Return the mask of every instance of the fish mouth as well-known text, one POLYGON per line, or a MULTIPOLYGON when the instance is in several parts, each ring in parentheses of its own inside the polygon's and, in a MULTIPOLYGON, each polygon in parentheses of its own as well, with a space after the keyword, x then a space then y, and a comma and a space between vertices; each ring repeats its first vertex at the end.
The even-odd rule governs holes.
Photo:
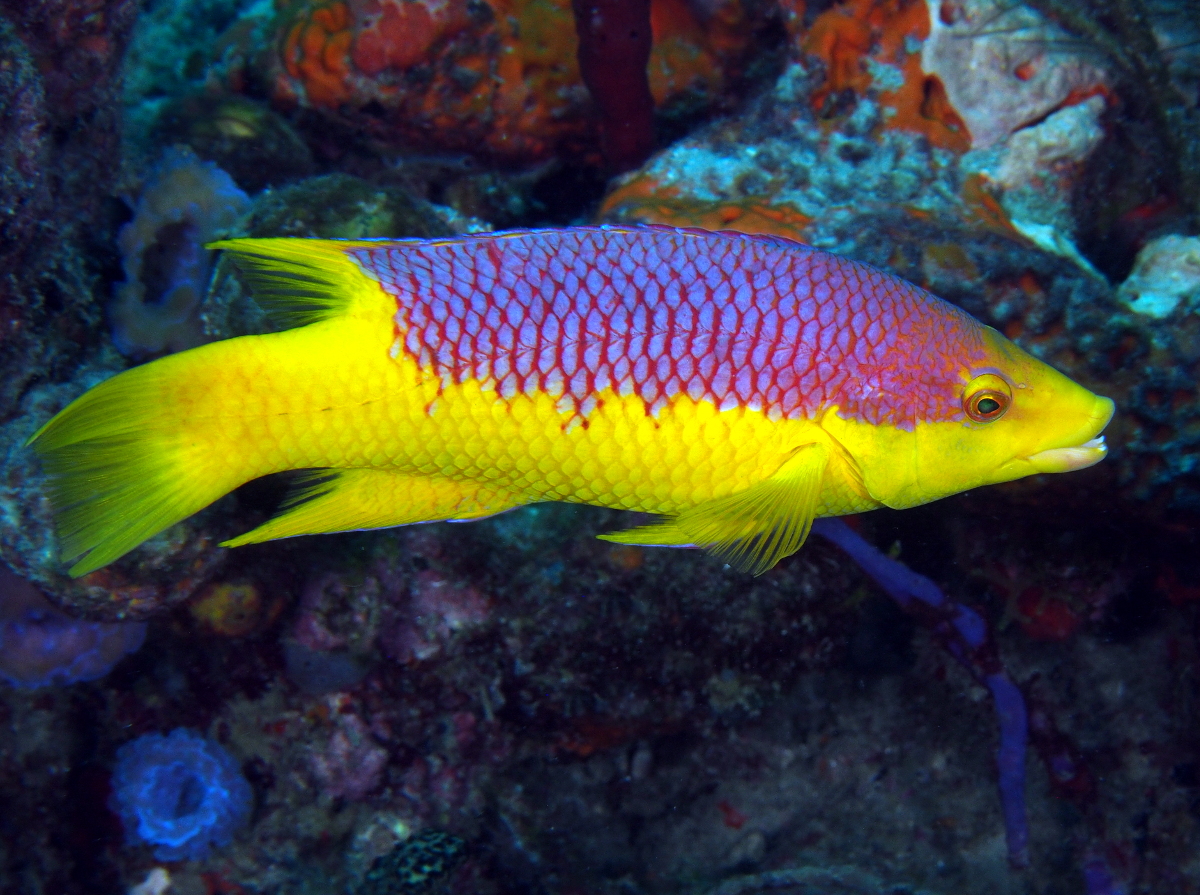
POLYGON ((1103 460, 1108 451, 1104 436, 1100 434, 1111 419, 1116 405, 1109 399, 1098 396, 1092 412, 1077 442, 1075 437, 1068 439, 1068 444, 1034 453, 1025 458, 1037 472, 1048 473, 1070 472, 1087 468, 1103 460))
POLYGON ((1026 458, 1037 472, 1052 473, 1075 471, 1090 467, 1101 461, 1108 454, 1104 436, 1100 435, 1076 446, 1050 449, 1033 454, 1026 458))

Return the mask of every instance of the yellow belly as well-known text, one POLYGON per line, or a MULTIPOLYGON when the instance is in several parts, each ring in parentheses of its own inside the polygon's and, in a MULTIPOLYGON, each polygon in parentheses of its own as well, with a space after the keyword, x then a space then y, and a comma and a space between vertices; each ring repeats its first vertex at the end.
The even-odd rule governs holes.
POLYGON ((391 357, 392 334, 371 323, 335 321, 264 337, 230 340, 200 350, 224 354, 194 366, 215 378, 198 377, 174 404, 183 430, 205 419, 216 443, 202 453, 227 459, 240 480, 291 469, 368 467, 413 476, 432 476, 481 485, 511 496, 510 505, 550 499, 662 514, 670 514, 745 489, 771 476, 799 445, 820 441, 835 447, 818 508, 823 516, 877 507, 843 461, 831 437, 815 422, 770 420, 764 413, 739 407, 720 412, 712 403, 681 396, 652 416, 638 396, 602 392, 585 418, 559 406, 559 396, 542 393, 502 397, 489 382, 444 383, 407 356, 391 357))

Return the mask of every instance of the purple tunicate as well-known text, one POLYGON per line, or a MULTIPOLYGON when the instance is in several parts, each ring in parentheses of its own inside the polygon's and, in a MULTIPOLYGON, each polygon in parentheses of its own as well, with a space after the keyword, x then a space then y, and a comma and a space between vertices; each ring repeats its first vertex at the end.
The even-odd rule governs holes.
POLYGON ((1102 855, 1094 852, 1089 854, 1085 860, 1083 870, 1083 876, 1087 895, 1127 895, 1128 888, 1116 880, 1108 863, 1102 855))
POLYGON ((139 649, 145 639, 146 625, 139 622, 99 623, 73 619, 53 607, 31 584, 0 565, 0 679, 14 686, 32 688, 99 679, 108 673, 121 658, 139 649))

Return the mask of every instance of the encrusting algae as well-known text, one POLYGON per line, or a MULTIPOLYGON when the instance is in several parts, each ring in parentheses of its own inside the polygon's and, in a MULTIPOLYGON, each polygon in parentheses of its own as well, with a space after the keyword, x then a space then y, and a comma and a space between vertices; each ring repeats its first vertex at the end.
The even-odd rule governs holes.
POLYGON ((535 501, 560 500, 660 514, 662 522, 603 536, 622 544, 701 546, 744 570, 760 574, 801 546, 815 517, 921 504, 976 486, 1089 467, 1106 455, 1102 432, 1114 408, 950 304, 875 268, 777 237, 656 227, 580 227, 419 240, 236 239, 212 245, 229 252, 260 300, 296 328, 205 345, 120 373, 68 406, 30 439, 49 476, 63 556, 78 576, 99 568, 249 480, 288 469, 312 471, 278 516, 226 544, 234 546, 298 535, 479 518, 535 501))

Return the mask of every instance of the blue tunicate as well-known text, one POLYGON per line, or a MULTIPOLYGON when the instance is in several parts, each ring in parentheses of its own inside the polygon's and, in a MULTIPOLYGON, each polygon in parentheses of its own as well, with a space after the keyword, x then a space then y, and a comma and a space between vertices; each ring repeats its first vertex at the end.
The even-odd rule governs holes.
POLYGON ((212 848, 228 844, 234 833, 248 821, 253 795, 234 758, 219 744, 180 727, 167 735, 147 734, 124 745, 118 750, 112 780, 113 792, 109 806, 121 817, 128 840, 156 846, 154 853, 159 860, 203 859, 212 848))
POLYGON ((139 622, 93 622, 71 618, 50 605, 31 583, 0 565, 0 681, 17 687, 34 688, 95 680, 107 674, 121 658, 140 649, 145 638, 146 624, 139 622))
POLYGON ((193 347, 206 341, 199 315, 211 274, 212 256, 204 244, 233 227, 250 206, 250 199, 225 172, 212 163, 202 161, 186 146, 170 147, 149 177, 136 207, 134 218, 121 229, 118 236, 126 279, 118 286, 109 310, 114 345, 126 356, 144 357, 193 347))

